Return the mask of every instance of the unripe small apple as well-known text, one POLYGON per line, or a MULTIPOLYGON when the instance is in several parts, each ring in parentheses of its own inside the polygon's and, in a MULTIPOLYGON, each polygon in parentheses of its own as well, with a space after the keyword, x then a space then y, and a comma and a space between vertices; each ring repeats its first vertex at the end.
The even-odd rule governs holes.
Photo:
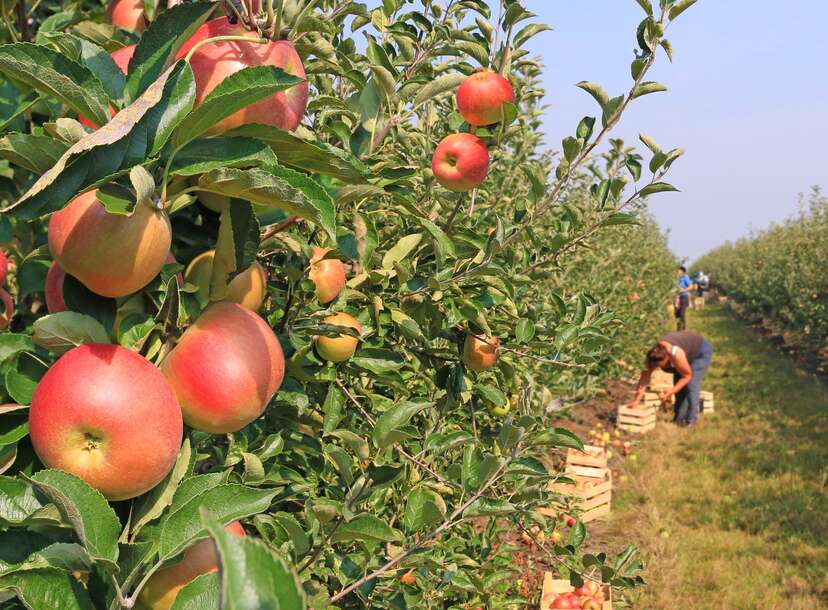
POLYGON ((326 304, 336 299, 344 287, 346 282, 345 265, 338 259, 323 258, 331 250, 327 248, 313 247, 310 261, 309 278, 314 284, 316 297, 321 304, 326 304))
POLYGON ((471 125, 478 126, 485 126, 500 122, 503 116, 503 104, 515 102, 514 90, 508 80, 499 74, 490 70, 481 70, 467 77, 457 90, 456 98, 459 110, 464 119, 471 125))
POLYGON ((53 257, 63 270, 76 278, 92 291, 102 296, 113 297, 125 296, 143 288, 159 273, 169 253, 172 236, 170 223, 166 213, 145 202, 139 203, 130 215, 110 214, 96 198, 96 191, 89 191, 73 199, 66 207, 51 216, 48 227, 48 242, 53 257))
POLYGON ((485 142, 473 134, 467 133, 456 133, 446 137, 440 142, 435 150, 432 161, 432 169, 437 180, 444 188, 456 192, 467 192, 480 185, 487 178, 489 167, 489 153, 485 142))
POLYGON ((143 32, 147 26, 147 21, 144 12, 144 4, 143 0, 113 0, 109 5, 107 9, 107 18, 111 24, 126 30, 139 33, 143 32))
POLYGON ((14 314, 14 304, 10 294, 4 289, 0 287, 0 330, 5 330, 10 324, 14 314))
MULTIPOLYGON (((319 336, 315 338, 316 350, 320 357, 331 362, 342 362, 351 358, 355 352, 358 345, 359 339, 351 336, 343 334, 337 337, 319 336)), ((323 323, 328 324, 349 327, 355 329, 358 334, 362 333, 362 327, 358 320, 346 313, 341 312, 324 318, 323 323)))
MULTIPOLYGON (((223 300, 238 303, 256 312, 261 308, 267 293, 267 278, 264 268, 255 260, 247 269, 237 275, 228 283, 226 292, 223 300)), ((205 302, 209 299, 213 269, 215 262, 215 250, 209 250, 199 255, 192 260, 185 271, 184 277, 185 281, 198 287, 197 294, 201 302, 205 302)))
MULTIPOLYGON (((140 592, 138 599, 137 610, 169 610, 181 589, 198 576, 218 570, 219 558, 216 551, 214 542, 210 539, 204 539, 196 542, 184 551, 183 556, 180 562, 158 571, 152 575, 140 592)), ((246 537, 246 532, 237 520, 227 525, 224 530, 239 537, 246 537)))
POLYGON ((562 540, 562 534, 558 531, 556 530, 551 533, 550 537, 552 541, 556 544, 559 544, 562 540))
POLYGON ((499 406, 491 403, 488 407, 488 411, 492 416, 499 417, 506 417, 510 413, 511 409, 510 405, 511 404, 507 403, 499 406))
POLYGON ((499 337, 486 337, 485 340, 470 334, 467 334, 465 339, 464 346, 463 360, 466 367, 471 370, 479 372, 487 369, 494 365, 498 357, 499 343, 499 337))
POLYGON ((52 263, 47 273, 45 284, 45 298, 47 307, 47 311, 51 314, 67 310, 63 295, 63 286, 66 274, 55 261, 52 263))

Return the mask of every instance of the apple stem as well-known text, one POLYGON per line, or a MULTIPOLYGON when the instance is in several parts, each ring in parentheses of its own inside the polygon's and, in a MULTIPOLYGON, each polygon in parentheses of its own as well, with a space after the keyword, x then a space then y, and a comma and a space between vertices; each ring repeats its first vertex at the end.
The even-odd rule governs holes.
POLYGON ((276 0, 276 9, 275 20, 273 30, 271 36, 272 39, 277 40, 281 37, 281 27, 284 7, 283 0, 276 0))

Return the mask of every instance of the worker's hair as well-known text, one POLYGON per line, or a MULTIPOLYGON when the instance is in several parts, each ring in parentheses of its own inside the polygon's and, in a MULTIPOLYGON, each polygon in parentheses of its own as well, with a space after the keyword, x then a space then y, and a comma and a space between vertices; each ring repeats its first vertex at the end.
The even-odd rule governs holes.
POLYGON ((648 368, 654 368, 660 365, 660 364, 665 358, 669 356, 669 351, 664 346, 659 343, 657 343, 648 351, 646 359, 648 368))
POLYGON ((681 265, 677 268, 682 271, 686 273, 687 270, 685 266, 681 265))

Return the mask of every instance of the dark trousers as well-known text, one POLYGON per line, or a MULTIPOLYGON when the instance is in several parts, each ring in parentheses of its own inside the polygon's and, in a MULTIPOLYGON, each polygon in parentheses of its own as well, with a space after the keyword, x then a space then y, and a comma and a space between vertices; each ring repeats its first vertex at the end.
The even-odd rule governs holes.
MULTIPOLYGON (((702 389, 702 382, 711 362, 713 354, 712 346, 705 340, 699 353, 690 363, 692 371, 692 380, 676 396, 674 422, 681 424, 693 425, 697 422, 700 410, 700 393, 702 389)), ((676 382, 680 379, 680 375, 675 375, 676 382)))
POLYGON ((686 312, 690 305, 690 297, 688 293, 679 297, 678 305, 675 309, 675 315, 677 322, 677 330, 686 330, 686 312))

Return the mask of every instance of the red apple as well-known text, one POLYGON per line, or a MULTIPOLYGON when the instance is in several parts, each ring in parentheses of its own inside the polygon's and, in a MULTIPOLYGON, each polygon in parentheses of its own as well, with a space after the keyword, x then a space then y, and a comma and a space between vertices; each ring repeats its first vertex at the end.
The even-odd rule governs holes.
MULTIPOLYGON (((219 562, 214 543, 211 539, 205 539, 196 542, 184 551, 181 561, 169 567, 161 569, 152 575, 140 592, 136 606, 137 610, 169 610, 181 589, 198 576, 217 571, 219 562)), ((225 531, 240 537, 245 537, 246 533, 238 521, 233 521, 225 527, 225 531)))
MULTIPOLYGON (((358 338, 343 334, 336 337, 319 336, 315 338, 316 349, 318 354, 324 359, 333 362, 342 362, 347 360, 352 357, 356 350, 359 342, 358 338)), ((323 322, 327 324, 349 327, 355 329, 358 333, 362 333, 362 327, 358 320, 346 313, 340 313, 325 317, 323 322)))
POLYGON ((0 285, 2 285, 5 280, 6 274, 8 270, 9 265, 9 261, 7 256, 4 250, 0 249, 0 285))
POLYGON ((601 610, 601 602, 594 598, 589 597, 581 600, 581 604, 580 606, 582 610, 601 610))
POLYGON ((174 465, 181 443, 183 429, 181 411, 172 389, 158 369, 137 353, 115 344, 80 345, 64 354, 46 373, 36 387, 29 413, 30 437, 36 453, 47 467, 61 469, 80 477, 110 500, 123 500, 143 494, 162 480, 174 465))
MULTIPOLYGON (((254 261, 251 266, 234 277, 228 284, 224 300, 238 303, 256 312, 261 308, 267 293, 267 277, 264 269, 258 262, 254 261)), ((197 294, 203 303, 209 299, 215 255, 215 250, 209 250, 199 255, 191 261, 185 272, 185 280, 198 287, 197 294)))
POLYGON ((147 203, 138 203, 131 215, 110 214, 96 198, 96 191, 90 191, 77 197, 63 209, 53 214, 48 224, 48 241, 53 257, 63 270, 75 277, 96 294, 109 297, 125 296, 143 288, 159 273, 169 253, 172 238, 170 222, 166 214, 147 203))
POLYGON ((432 170, 438 182, 448 190, 456 192, 466 192, 480 185, 487 177, 489 166, 489 153, 484 141, 471 133, 457 133, 445 137, 438 145, 434 153, 432 163, 432 170))
POLYGON ((574 606, 571 597, 567 594, 562 594, 555 598, 550 606, 551 609, 556 610, 570 610, 580 608, 580 603, 578 602, 574 606))
POLYGON ((567 526, 571 528, 575 526, 577 522, 575 518, 569 515, 566 515, 564 519, 567 526))
POLYGON ((48 270, 45 283, 45 297, 47 309, 50 314, 67 310, 63 295, 63 286, 66 274, 60 267, 57 262, 53 262, 48 270))
POLYGON ((402 584, 410 586, 416 584, 416 578, 414 574, 414 570, 412 569, 400 576, 399 580, 402 584))
POLYGON ((113 0, 109 5, 107 9, 107 18, 112 25, 119 27, 123 29, 140 33, 144 31, 147 26, 147 21, 144 12, 144 4, 143 0, 113 0))
POLYGON ((507 79, 497 73, 490 70, 483 70, 475 73, 465 79, 458 89, 456 96, 458 107, 462 116, 470 125, 477 126, 490 125, 502 121, 504 103, 514 103, 515 99, 513 88, 507 79))
POLYGON ((4 289, 0 288, 0 330, 5 330, 10 325, 14 313, 14 304, 10 294, 4 289))
MULTIPOLYGON (((136 49, 137 45, 133 44, 121 48, 111 53, 111 56, 118 68, 126 75, 128 70, 128 65, 136 49)), ((99 126, 86 117, 82 115, 78 117, 79 122, 86 127, 94 130, 99 128, 99 126)), ((116 114, 115 109, 110 105, 109 108, 110 118, 116 114)))
POLYGON ((240 304, 224 301, 210 305, 187 330, 173 349, 162 362, 160 367, 178 398, 186 423, 195 429, 216 434, 234 432, 242 428, 260 416, 280 386, 284 376, 284 357, 279 341, 267 323, 255 313, 240 304))
MULTIPOLYGON (((221 41, 203 45, 196 50, 189 61, 196 81, 196 103, 200 104, 211 91, 227 77, 247 67, 266 65, 278 67, 287 73, 305 79, 305 72, 300 57, 290 42, 281 40, 261 44, 236 41, 221 41)), ((306 109, 308 96, 308 82, 303 82, 252 104, 221 121, 211 129, 211 133, 219 133, 243 125, 252 123, 270 125, 287 130, 293 130, 298 127, 306 109)), ((175 59, 184 58, 197 43, 218 36, 244 36, 258 39, 258 34, 246 29, 242 23, 231 24, 225 16, 209 21, 201 26, 181 48, 175 59)))
POLYGON ((498 357, 499 345, 499 337, 488 337, 484 339, 480 339, 473 335, 467 334, 464 344, 463 362, 468 369, 479 372, 487 369, 494 365, 498 357))
POLYGON ((338 259, 324 258, 330 248, 313 247, 310 262, 309 277, 314 284, 316 297, 320 303, 325 304, 335 300, 344 287, 346 281, 344 264, 338 259))

